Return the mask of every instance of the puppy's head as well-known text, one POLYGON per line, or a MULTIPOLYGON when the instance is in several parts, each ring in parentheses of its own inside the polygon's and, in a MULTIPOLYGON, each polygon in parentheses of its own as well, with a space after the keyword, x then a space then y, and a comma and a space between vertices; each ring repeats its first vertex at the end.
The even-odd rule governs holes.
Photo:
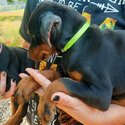
POLYGON ((61 18, 60 17, 56 15, 51 12, 47 11, 49 12, 44 12, 38 16, 38 26, 37 24, 35 28, 34 25, 34 18, 36 18, 32 16, 31 20, 30 18, 29 27, 29 32, 32 38, 31 46, 30 46, 29 50, 29 54, 31 58, 32 59, 36 61, 44 60, 45 59, 51 55, 51 54, 56 52, 56 46, 54 44, 59 38, 61 28, 62 24, 61 18))
POLYGON ((11 83, 11 79, 15 80, 17 84, 19 82, 20 78, 18 75, 19 73, 17 66, 18 66, 18 62, 16 58, 15 53, 14 55, 12 49, 1 43, 0 44, 0 78, 1 80, 1 75, 3 74, 1 74, 3 71, 6 72, 6 84, 7 82, 6 87, 6 91, 10 89, 11 83))
POLYGON ((38 61, 39 59, 43 59, 51 54, 56 51, 61 51, 61 50, 66 44, 74 35, 78 30, 80 25, 84 23, 82 22, 85 21, 85 17, 84 19, 78 12, 71 8, 66 6, 67 5, 62 5, 57 3, 48 1, 44 1, 36 7, 31 16, 29 20, 28 29, 28 31, 32 39, 31 45, 29 51, 30 57, 35 60, 38 61))

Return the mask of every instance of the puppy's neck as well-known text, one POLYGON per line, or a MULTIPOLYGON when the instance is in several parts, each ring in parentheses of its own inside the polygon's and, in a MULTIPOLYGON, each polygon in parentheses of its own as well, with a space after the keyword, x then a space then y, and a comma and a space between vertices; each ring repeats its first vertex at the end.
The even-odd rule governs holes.
POLYGON ((70 46, 71 43, 72 45, 72 46, 67 48, 71 49, 74 45, 75 46, 76 43, 82 38, 83 38, 84 35, 89 26, 89 25, 88 23, 87 28, 86 27, 86 26, 85 26, 87 22, 86 21, 84 17, 80 18, 82 17, 78 18, 77 17, 77 21, 76 19, 74 24, 74 21, 73 23, 69 23, 67 27, 67 24, 63 26, 62 27, 62 31, 60 39, 58 41, 56 47, 57 45, 60 51, 62 50, 63 51, 65 46, 70 46), (86 28, 84 32, 83 29, 84 31, 84 27, 85 28, 86 28), (80 31, 82 32, 79 32, 80 31))

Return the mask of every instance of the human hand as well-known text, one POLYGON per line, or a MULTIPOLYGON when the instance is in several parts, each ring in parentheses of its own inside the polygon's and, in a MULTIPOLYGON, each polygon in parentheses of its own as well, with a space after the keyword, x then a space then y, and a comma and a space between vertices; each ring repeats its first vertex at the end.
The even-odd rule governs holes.
MULTIPOLYGON (((55 103, 57 107, 61 109, 70 115, 75 119, 83 124, 90 125, 121 125, 125 124, 125 118, 124 120, 125 114, 125 107, 120 106, 115 104, 111 104, 108 110, 104 112, 101 111, 90 106, 89 106, 77 98, 76 97, 72 97, 64 93, 60 92, 56 92, 51 96, 51 100, 55 103)), ((40 92, 39 94, 43 95, 43 91, 44 91, 46 90, 49 85, 50 85, 51 81, 50 81, 42 75, 41 74, 38 70, 35 70, 31 68, 27 68, 26 70, 34 79, 35 80, 42 86, 41 90, 42 90, 41 94, 40 92)))
MULTIPOLYGON (((57 103, 57 107, 58 107, 63 110, 65 111, 79 121, 80 121, 80 120, 79 116, 78 119, 74 117, 76 117, 80 113, 76 110, 80 109, 78 110, 81 110, 82 103, 79 99, 79 102, 78 99, 75 100, 75 98, 68 98, 71 97, 67 95, 66 94, 64 98, 59 98, 61 99, 57 102, 53 102, 56 103, 57 103), (73 102, 73 103, 78 109, 74 109, 76 108, 73 109, 72 107, 69 106, 71 105, 72 106, 72 104, 71 104, 70 104, 70 101, 72 102, 71 103, 73 102), (63 100, 66 96, 66 100, 65 101, 63 100), (74 104, 74 101, 78 102, 77 105, 75 102, 74 104), (70 99, 72 100, 69 101, 67 100, 70 99), (73 115, 76 114, 76 116, 73 115)), ((45 91, 48 86, 49 86, 51 82, 42 75, 41 74, 39 71, 31 68, 27 68, 26 70, 34 79, 36 81, 40 84, 42 88, 41 87, 42 92, 41 92, 38 90, 37 92, 41 95, 43 95, 43 91, 45 91)), ((52 98, 54 97, 56 93, 52 96, 52 98)), ((65 94, 61 94, 60 97, 64 95, 65 94)), ((81 113, 83 113, 82 111, 81 113)))
POLYGON ((76 97, 72 97, 64 93, 60 92, 56 92, 51 96, 51 100, 55 103, 57 107, 61 109, 67 113, 75 119, 81 123, 87 125, 121 125, 125 124, 125 118, 124 120, 125 114, 125 107, 118 105, 114 104, 110 104, 110 106, 108 110, 104 112, 103 112, 99 110, 89 106, 77 98, 76 97))
POLYGON ((12 80, 14 79, 11 79, 11 84, 10 82, 11 85, 10 90, 9 90, 6 92, 5 93, 6 87, 7 82, 6 84, 7 80, 6 82, 7 76, 6 72, 1 72, 0 75, 0 101, 6 99, 10 97, 14 94, 16 87, 16 82, 12 80))
POLYGON ((45 90, 46 90, 46 88, 50 85, 51 81, 49 80, 40 73, 39 70, 34 69, 30 68, 26 68, 26 71, 32 76, 34 80, 40 84, 42 86, 35 92, 39 94, 39 95, 43 95, 45 90))

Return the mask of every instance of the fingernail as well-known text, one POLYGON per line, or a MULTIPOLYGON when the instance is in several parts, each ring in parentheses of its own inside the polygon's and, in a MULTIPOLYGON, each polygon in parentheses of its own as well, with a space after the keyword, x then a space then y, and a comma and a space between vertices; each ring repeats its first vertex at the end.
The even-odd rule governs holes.
POLYGON ((4 78, 6 76, 6 72, 3 71, 1 74, 4 78))
POLYGON ((53 99, 53 101, 59 101, 60 98, 57 94, 53 99))

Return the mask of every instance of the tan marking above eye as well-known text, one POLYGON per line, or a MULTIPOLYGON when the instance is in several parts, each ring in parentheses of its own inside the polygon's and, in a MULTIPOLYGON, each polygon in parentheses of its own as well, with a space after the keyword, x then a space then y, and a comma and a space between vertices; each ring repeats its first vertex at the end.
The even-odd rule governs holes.
POLYGON ((83 75, 77 71, 71 71, 73 72, 69 72, 69 74, 70 78, 71 78, 77 81, 81 81, 81 80, 83 77, 83 75))

